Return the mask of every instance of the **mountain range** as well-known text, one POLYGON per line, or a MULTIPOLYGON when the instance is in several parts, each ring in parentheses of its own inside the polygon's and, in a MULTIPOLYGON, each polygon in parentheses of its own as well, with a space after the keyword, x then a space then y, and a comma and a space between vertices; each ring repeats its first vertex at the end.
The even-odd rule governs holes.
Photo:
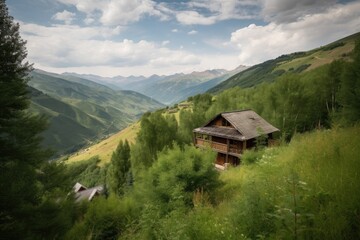
POLYGON ((72 73, 67 73, 61 74, 67 77, 75 77, 84 78, 99 83, 119 89, 123 89, 135 91, 150 97, 166 105, 171 105, 184 100, 191 96, 205 92, 233 75, 246 69, 248 67, 242 65, 233 70, 229 71, 222 69, 216 69, 199 72, 195 71, 189 74, 179 73, 171 75, 153 75, 149 77, 139 76, 131 76, 127 77, 117 76, 112 78, 108 78, 92 75, 87 75, 72 73))
POLYGON ((55 150, 60 154, 74 151, 87 144, 116 132, 122 129, 140 117, 143 113, 163 107, 164 105, 137 92, 125 90, 114 90, 108 87, 89 80, 72 76, 67 76, 36 70, 31 73, 31 79, 28 83, 31 94, 31 111, 37 113, 43 114, 49 118, 49 127, 44 133, 44 145, 55 150))
POLYGON ((43 71, 38 69, 31 72, 31 79, 28 83, 31 96, 31 111, 49 117, 49 127, 43 134, 45 146, 54 149, 60 155, 73 152, 80 148, 121 130, 140 117, 143 113, 150 111, 178 102, 196 94, 203 93, 232 75, 246 68, 243 65, 232 71, 220 70, 211 70, 186 74, 181 73, 168 76, 153 75, 147 78, 143 76, 132 76, 126 77, 118 76, 110 78, 87 74, 65 73, 59 74, 43 71))

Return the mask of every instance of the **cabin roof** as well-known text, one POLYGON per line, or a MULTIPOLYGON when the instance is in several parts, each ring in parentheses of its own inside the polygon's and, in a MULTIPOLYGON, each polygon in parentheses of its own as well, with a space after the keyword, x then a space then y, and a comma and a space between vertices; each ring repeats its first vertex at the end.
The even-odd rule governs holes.
POLYGON ((251 139, 259 136, 262 134, 267 134, 279 131, 280 130, 273 126, 265 120, 252 110, 241 110, 243 111, 225 112, 221 113, 217 115, 210 121, 202 127, 195 129, 194 132, 202 133, 210 135, 228 138, 232 139, 243 140, 251 139), (220 117, 220 116, 227 120, 234 128, 234 129, 218 126, 210 126, 211 122, 220 117))
POLYGON ((79 192, 80 191, 88 189, 87 188, 81 184, 77 182, 74 186, 73 189, 75 193, 79 192))
POLYGON ((240 134, 237 130, 233 128, 215 127, 199 127, 201 128, 197 128, 193 131, 195 132, 219 137, 232 139, 237 140, 241 140, 239 141, 245 140, 244 136, 240 134))
POLYGON ((100 186, 96 186, 92 188, 87 189, 76 192, 75 191, 75 196, 76 202, 81 202, 79 201, 86 200, 90 201, 94 198, 93 197, 99 194, 103 193, 104 189, 104 188, 101 184, 100 186))

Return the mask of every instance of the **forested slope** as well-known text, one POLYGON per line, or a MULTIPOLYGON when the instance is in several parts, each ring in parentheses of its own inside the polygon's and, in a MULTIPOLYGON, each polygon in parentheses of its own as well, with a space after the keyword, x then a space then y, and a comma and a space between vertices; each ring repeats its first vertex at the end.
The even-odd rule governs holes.
POLYGON ((237 88, 229 89, 215 96, 208 94, 198 95, 190 98, 194 105, 191 111, 182 109, 178 122, 174 116, 163 114, 164 110, 146 114, 142 117, 136 143, 129 148, 124 143, 120 143, 109 164, 99 168, 96 158, 82 165, 69 165, 67 171, 76 172, 82 168, 82 173, 76 175, 76 181, 84 181, 89 184, 107 183, 110 194, 109 198, 100 198, 91 203, 83 216, 65 235, 69 239, 80 237, 131 239, 340 239, 358 239, 360 235, 359 213, 360 205, 359 147, 360 119, 360 41, 350 55, 351 61, 337 61, 301 74, 291 73, 281 76, 273 83, 265 83, 253 88, 243 89, 237 88), (243 153, 240 166, 220 173, 213 168, 214 154, 211 150, 202 150, 192 147, 192 129, 204 123, 217 112, 250 108, 281 129, 280 146, 269 149, 257 144, 257 149, 243 153), (131 165, 124 170, 122 163, 127 166, 131 165))
POLYGON ((58 154, 70 153, 75 151, 87 144, 90 144, 102 138, 118 131, 124 128, 137 119, 142 113, 156 109, 163 106, 163 105, 141 94, 131 91, 113 90, 106 86, 81 78, 70 76, 65 76, 37 70, 31 74, 31 79, 28 84, 31 90, 31 112, 43 114, 49 118, 49 127, 44 133, 44 145, 58 151, 58 154))
POLYGON ((299 73, 309 71, 321 66, 328 64, 335 60, 349 60, 349 54, 353 48, 356 40, 360 40, 360 33, 355 34, 347 37, 319 48, 305 52, 300 52, 279 56, 278 58, 266 61, 266 62, 255 65, 233 76, 216 86, 210 89, 208 92, 213 93, 217 93, 230 88, 238 86, 238 87, 245 88, 251 87, 259 84, 263 82, 273 82, 278 77, 287 73, 299 73))

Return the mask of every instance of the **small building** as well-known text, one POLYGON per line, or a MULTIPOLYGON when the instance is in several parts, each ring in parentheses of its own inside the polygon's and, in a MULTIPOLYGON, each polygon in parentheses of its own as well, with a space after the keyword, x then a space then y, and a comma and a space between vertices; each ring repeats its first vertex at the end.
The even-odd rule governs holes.
POLYGON ((244 150, 252 148, 256 146, 257 140, 260 136, 264 136, 265 144, 271 144, 273 141, 273 133, 278 132, 279 130, 263 119, 255 112, 251 110, 241 110, 243 111, 225 112, 219 114, 202 127, 197 128, 193 130, 194 136, 194 145, 198 147, 210 147, 217 152, 216 166, 221 169, 225 169, 228 164, 236 166, 240 163, 241 156, 244 150))
POLYGON ((80 202, 84 200, 90 201, 94 199, 93 198, 100 195, 104 193, 104 188, 102 185, 93 187, 92 188, 88 188, 79 183, 76 183, 73 188, 73 190, 75 194, 75 200, 76 202, 80 202))

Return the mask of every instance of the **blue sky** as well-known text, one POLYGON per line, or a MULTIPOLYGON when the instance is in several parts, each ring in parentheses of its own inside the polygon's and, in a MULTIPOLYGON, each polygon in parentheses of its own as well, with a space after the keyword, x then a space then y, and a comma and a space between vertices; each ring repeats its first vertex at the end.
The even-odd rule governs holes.
POLYGON ((133 0, 6 0, 10 13, 20 23, 22 37, 27 40, 28 58, 37 68, 58 73, 66 72, 89 73, 103 76, 169 74, 219 68, 233 69, 240 65, 252 65, 291 52, 308 50, 360 31, 360 1, 310 0, 191 0, 183 1, 133 0))

